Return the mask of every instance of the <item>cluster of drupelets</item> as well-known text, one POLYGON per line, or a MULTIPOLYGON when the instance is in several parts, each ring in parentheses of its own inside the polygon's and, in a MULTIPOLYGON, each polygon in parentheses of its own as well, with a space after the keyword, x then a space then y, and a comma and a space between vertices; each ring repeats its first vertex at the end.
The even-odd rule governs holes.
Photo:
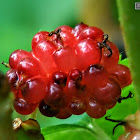
POLYGON ((70 117, 72 114, 79 115, 85 112, 90 116, 94 118, 100 118, 106 114, 106 110, 112 108, 117 102, 121 95, 121 89, 130 84, 131 82, 131 78, 129 68, 123 65, 118 64, 119 57, 119 53, 118 49, 115 44, 114 44, 108 40, 108 36, 99 28, 80 23, 74 28, 65 25, 57 28, 51 32, 43 31, 39 32, 33 37, 32 42, 32 51, 28 52, 23 50, 17 50, 13 52, 10 56, 9 60, 9 64, 11 69, 7 72, 7 76, 13 92, 15 96, 14 103, 14 107, 17 112, 21 114, 26 115, 31 113, 38 107, 41 113, 46 116, 50 117, 54 116, 58 118, 63 119, 70 117))

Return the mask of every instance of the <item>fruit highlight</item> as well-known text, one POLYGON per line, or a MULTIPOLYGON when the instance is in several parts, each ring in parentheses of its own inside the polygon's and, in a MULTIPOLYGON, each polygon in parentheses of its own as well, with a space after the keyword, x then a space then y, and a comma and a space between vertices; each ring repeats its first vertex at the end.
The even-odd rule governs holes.
POLYGON ((99 118, 105 115, 107 110, 113 107, 121 96, 121 89, 128 85, 132 82, 130 73, 129 68, 123 65, 118 64, 119 57, 119 53, 118 49, 115 44, 109 41, 107 35, 99 28, 80 23, 73 28, 65 25, 57 28, 51 32, 43 31, 39 32, 33 37, 32 42, 32 51, 28 52, 23 50, 17 50, 12 53, 9 58, 9 64, 11 69, 6 74, 10 84, 12 90, 15 96, 14 105, 15 110, 19 113, 25 115, 30 114, 38 107, 42 114, 48 117, 52 117, 54 116, 61 119, 65 119, 71 116, 72 114, 79 115, 85 112, 90 116, 94 118, 99 118))

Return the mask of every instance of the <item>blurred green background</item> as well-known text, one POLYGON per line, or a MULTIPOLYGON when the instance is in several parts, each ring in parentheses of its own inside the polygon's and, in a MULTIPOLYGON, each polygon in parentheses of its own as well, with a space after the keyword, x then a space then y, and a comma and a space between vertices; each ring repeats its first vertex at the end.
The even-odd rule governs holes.
MULTIPOLYGON (((123 46, 121 33, 120 32, 116 6, 115 0, 72 0, 40 0, 42 1, 36 0, 29 0, 31 1, 26 0, 22 1, 16 0, 1 0, 0 5, 0 49, 1 47, 0 56, 0 61, 8 62, 9 55, 16 49, 23 49, 29 51, 31 50, 31 41, 33 37, 37 32, 42 30, 51 31, 57 27, 61 25, 68 25, 73 27, 82 21, 90 25, 96 26, 101 28, 104 32, 109 34, 111 41, 112 41, 119 46, 123 46)), ((5 73, 8 69, 1 65, 0 66, 0 70, 5 73)))

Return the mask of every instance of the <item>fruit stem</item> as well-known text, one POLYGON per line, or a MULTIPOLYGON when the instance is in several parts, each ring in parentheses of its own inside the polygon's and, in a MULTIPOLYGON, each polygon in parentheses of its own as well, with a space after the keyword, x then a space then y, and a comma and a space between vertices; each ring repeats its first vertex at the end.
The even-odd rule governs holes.
POLYGON ((122 100, 125 100, 129 98, 133 98, 134 96, 134 94, 130 91, 128 95, 126 97, 122 97, 122 96, 118 99, 118 103, 121 103, 122 100))
POLYGON ((106 116, 105 119, 106 120, 113 122, 119 123, 115 125, 113 129, 113 132, 112 132, 114 136, 115 130, 116 128, 121 125, 125 125, 126 123, 126 121, 118 120, 110 119, 110 116, 106 116))
POLYGON ((31 119, 36 120, 37 116, 37 109, 35 109, 35 111, 31 114, 26 116, 28 117, 25 119, 31 119))
POLYGON ((113 53, 111 49, 107 44, 107 41, 109 41, 108 38, 109 36, 106 34, 104 34, 103 37, 103 42, 98 43, 98 44, 101 49, 105 47, 108 51, 109 49, 110 54, 108 54, 108 58, 109 56, 110 58, 113 53))
POLYGON ((130 68, 134 85, 135 95, 136 93, 136 98, 138 105, 139 111, 140 109, 140 66, 139 62, 140 56, 140 45, 139 36, 140 32, 139 28, 140 22, 139 18, 140 12, 139 10, 135 10, 135 2, 137 2, 137 0, 116 0, 117 2, 119 17, 119 19, 121 27, 123 34, 125 44, 125 48, 128 58, 130 68))
POLYGON ((10 68, 10 65, 7 63, 3 61, 2 60, 1 64, 8 68, 10 68))

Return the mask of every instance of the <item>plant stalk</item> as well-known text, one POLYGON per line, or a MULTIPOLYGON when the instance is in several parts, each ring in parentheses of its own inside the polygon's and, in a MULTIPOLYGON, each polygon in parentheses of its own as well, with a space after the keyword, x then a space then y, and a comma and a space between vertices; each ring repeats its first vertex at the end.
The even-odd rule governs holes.
POLYGON ((117 2, 119 17, 120 24, 122 31, 124 39, 125 44, 125 48, 127 55, 131 72, 134 85, 134 87, 136 98, 138 105, 139 111, 140 109, 140 10, 135 10, 135 2, 139 1, 137 0, 116 0, 117 2))

